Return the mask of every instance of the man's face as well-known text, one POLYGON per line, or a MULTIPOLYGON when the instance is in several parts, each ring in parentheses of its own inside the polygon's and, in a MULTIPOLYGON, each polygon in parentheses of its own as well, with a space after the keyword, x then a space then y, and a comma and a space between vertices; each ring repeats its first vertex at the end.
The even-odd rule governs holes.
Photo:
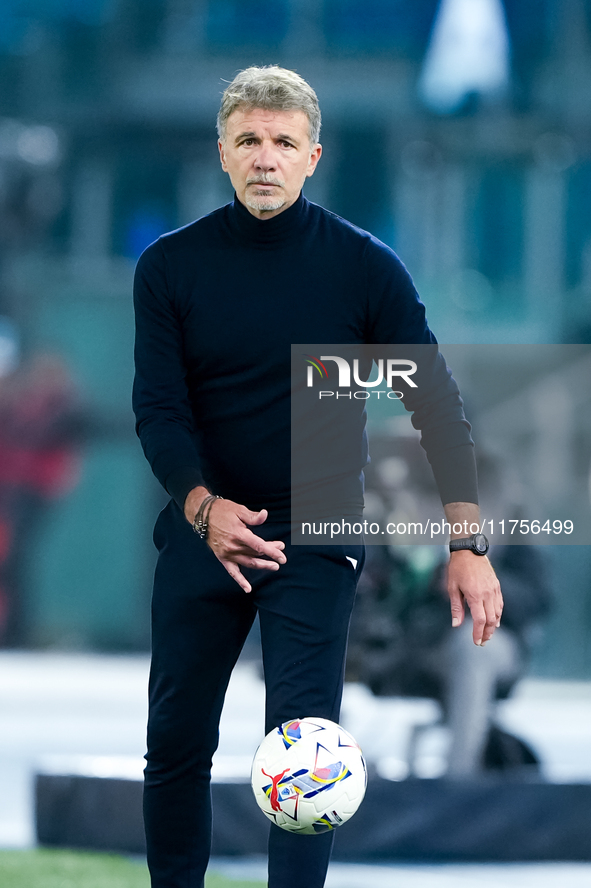
POLYGON ((225 140, 218 143, 222 167, 229 176, 239 199, 256 218, 265 219, 275 216, 293 204, 297 200, 305 179, 313 174, 322 151, 320 144, 310 145, 308 116, 302 111, 271 111, 257 108, 249 110, 236 110, 228 117, 225 140))

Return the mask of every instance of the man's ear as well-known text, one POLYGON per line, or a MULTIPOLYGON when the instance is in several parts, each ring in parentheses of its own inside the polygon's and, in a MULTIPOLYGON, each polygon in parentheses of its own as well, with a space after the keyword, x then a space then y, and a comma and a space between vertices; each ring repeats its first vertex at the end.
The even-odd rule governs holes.
POLYGON ((228 172, 226 164, 224 148, 222 140, 218 140, 218 146, 220 157, 221 165, 224 172, 228 172))
POLYGON ((317 143, 311 152, 310 157, 309 163, 307 168, 306 175, 308 177, 312 176, 316 168, 318 162, 322 153, 322 148, 321 144, 317 143))

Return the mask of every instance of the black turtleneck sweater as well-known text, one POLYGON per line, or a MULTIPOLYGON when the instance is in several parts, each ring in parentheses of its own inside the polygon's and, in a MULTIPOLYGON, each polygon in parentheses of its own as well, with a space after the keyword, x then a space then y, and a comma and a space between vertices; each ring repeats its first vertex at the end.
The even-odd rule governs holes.
MULTIPOLYGON (((137 264, 134 288, 136 319, 136 372, 133 395, 137 432, 153 472, 181 509, 189 491, 202 483, 214 492, 255 509, 267 507, 272 518, 289 520, 290 484, 290 347, 291 343, 436 343, 410 276, 394 252, 376 238, 300 196, 292 206, 269 220, 258 220, 235 198, 233 202, 178 230, 164 235, 146 249, 137 264)), ((455 381, 446 373, 438 402, 420 416, 414 414, 443 502, 478 502, 473 446, 455 381)))

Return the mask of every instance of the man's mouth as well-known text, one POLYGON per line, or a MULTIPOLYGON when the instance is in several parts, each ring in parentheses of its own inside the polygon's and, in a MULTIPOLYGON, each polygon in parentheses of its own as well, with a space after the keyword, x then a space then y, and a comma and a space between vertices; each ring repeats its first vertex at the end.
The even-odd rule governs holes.
POLYGON ((267 189, 275 187, 281 187, 279 183, 271 182, 258 182, 249 182, 248 185, 252 187, 258 188, 267 189))

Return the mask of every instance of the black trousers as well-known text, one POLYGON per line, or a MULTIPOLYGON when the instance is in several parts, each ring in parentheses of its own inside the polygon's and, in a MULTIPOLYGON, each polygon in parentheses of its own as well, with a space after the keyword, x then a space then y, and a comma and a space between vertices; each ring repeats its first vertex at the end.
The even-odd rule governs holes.
MULTIPOLYGON (((218 744, 218 726, 229 678, 258 610, 260 622, 266 690, 265 734, 286 720, 313 715, 339 721, 348 628, 358 578, 364 562, 363 545, 290 546, 288 525, 271 524, 258 527, 255 532, 266 539, 284 539, 288 561, 277 572, 244 570, 254 590, 248 595, 233 581, 204 542, 193 531, 176 505, 171 502, 159 516, 153 536, 160 553, 156 570, 152 608, 152 661, 150 677, 147 766, 145 770, 144 815, 152 888, 202 888, 211 844, 210 770, 213 754, 218 744)), ((296 836, 270 824, 269 847, 269 888, 293 888, 293 860, 298 861, 298 881, 308 888, 323 888, 334 835, 296 836)))

